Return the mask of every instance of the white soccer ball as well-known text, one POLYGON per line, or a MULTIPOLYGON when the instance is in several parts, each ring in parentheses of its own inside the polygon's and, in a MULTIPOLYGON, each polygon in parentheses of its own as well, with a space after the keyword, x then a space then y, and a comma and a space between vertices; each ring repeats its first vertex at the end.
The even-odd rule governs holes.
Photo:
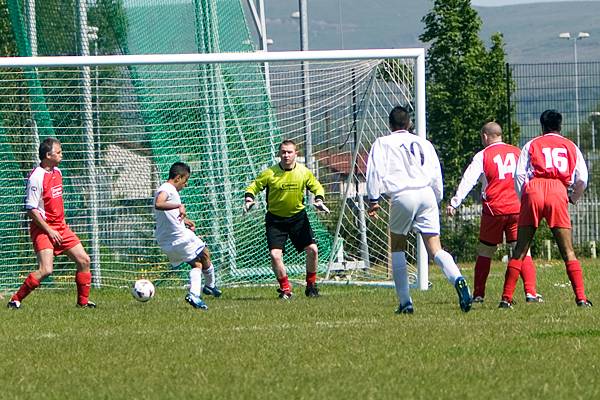
POLYGON ((144 279, 138 279, 134 284, 132 288, 132 294, 135 299, 141 302, 146 302, 150 300, 154 296, 155 292, 155 288, 151 281, 144 279))

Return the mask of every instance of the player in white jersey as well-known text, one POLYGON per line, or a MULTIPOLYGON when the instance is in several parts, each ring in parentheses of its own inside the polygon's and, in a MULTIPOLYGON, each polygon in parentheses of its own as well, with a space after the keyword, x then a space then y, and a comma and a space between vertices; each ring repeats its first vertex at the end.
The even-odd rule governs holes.
POLYGON ((400 305, 395 313, 410 314, 414 312, 412 300, 409 293, 409 285, 405 252, 407 247, 407 234, 412 230, 419 232, 423 238, 427 251, 457 291, 461 310, 467 313, 471 308, 472 298, 467 284, 451 255, 442 249, 439 236, 440 230, 438 204, 443 196, 442 177, 440 163, 434 148, 428 140, 412 134, 408 130, 411 125, 409 112, 403 107, 397 106, 389 113, 389 123, 392 133, 376 140, 371 149, 368 160, 367 173, 367 188, 370 204, 368 212, 370 216, 375 217, 380 208, 379 201, 384 194, 389 197, 391 204, 389 222, 391 235, 392 267, 396 291, 400 305))
POLYGON ((154 213, 156 221, 155 237, 158 244, 168 257, 172 266, 176 267, 183 263, 188 263, 192 268, 189 273, 190 281, 190 289, 185 299, 192 307, 207 310, 207 306, 201 297, 201 293, 218 297, 223 293, 216 287, 214 267, 211 261, 210 254, 206 245, 194 232, 195 228, 195 223, 187 218, 185 207, 181 200, 179 193, 187 184, 190 174, 190 167, 182 162, 176 162, 170 167, 168 180, 157 189, 154 199, 154 213), (203 274, 205 281, 205 286, 201 286, 203 274))

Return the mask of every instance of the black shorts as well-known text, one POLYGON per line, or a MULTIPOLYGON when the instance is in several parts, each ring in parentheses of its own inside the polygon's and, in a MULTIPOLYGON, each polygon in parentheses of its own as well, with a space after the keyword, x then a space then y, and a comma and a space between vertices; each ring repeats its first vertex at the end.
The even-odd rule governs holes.
POLYGON ((289 236, 292 243, 298 252, 302 252, 308 245, 315 243, 314 236, 306 211, 302 211, 290 217, 280 217, 267 212, 265 217, 266 235, 269 250, 274 249, 285 249, 285 244, 289 236))

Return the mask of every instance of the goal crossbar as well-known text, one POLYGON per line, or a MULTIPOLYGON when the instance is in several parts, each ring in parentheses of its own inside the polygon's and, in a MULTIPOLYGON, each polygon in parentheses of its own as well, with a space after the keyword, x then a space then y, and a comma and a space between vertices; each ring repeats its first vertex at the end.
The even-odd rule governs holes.
POLYGON ((196 54, 161 54, 127 55, 89 56, 24 57, 0 57, 0 67, 69 67, 92 66, 125 65, 158 65, 181 64, 216 63, 270 62, 283 61, 330 61, 354 59, 359 60, 382 58, 413 58, 420 60, 425 57, 424 48, 413 48, 411 49, 380 49, 346 50, 300 51, 268 52, 243 52, 196 54))

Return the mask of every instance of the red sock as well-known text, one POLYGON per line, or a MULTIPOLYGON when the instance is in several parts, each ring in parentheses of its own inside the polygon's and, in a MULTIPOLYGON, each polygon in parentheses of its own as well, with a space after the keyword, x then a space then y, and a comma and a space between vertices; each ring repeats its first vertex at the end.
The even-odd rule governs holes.
POLYGON ((487 278, 489 274, 491 265, 491 258, 479 255, 476 261, 474 273, 474 288, 473 297, 478 297, 476 296, 485 297, 485 289, 487 278))
POLYGON ((89 296, 91 284, 91 276, 92 278, 91 272, 76 272, 75 280, 77 287, 78 300, 77 301, 79 305, 84 305, 88 303, 89 296))
POLYGON ((316 283, 316 279, 317 273, 315 272, 307 272, 306 275, 306 280, 307 286, 309 285, 313 285, 316 283))
POLYGON ((19 289, 11 298, 12 301, 16 300, 17 301, 21 301, 35 289, 40 286, 40 282, 34 277, 31 272, 27 277, 24 282, 19 289))
POLYGON ((509 302, 512 302, 512 298, 520 273, 522 264, 521 260, 514 259, 510 259, 507 268, 505 276, 505 280, 503 290, 502 299, 509 302))
POLYGON ((536 270, 531 256, 526 256, 522 263, 521 272, 521 276, 523 280, 525 294, 537 295, 536 286, 536 270))
POLYGON ((585 293, 584 286, 582 269, 580 264, 578 260, 571 260, 565 262, 567 273, 577 300, 587 300, 585 293))
POLYGON ((281 290, 284 291, 291 291, 291 288, 289 282, 287 274, 286 276, 285 276, 281 278, 277 278, 281 290))

